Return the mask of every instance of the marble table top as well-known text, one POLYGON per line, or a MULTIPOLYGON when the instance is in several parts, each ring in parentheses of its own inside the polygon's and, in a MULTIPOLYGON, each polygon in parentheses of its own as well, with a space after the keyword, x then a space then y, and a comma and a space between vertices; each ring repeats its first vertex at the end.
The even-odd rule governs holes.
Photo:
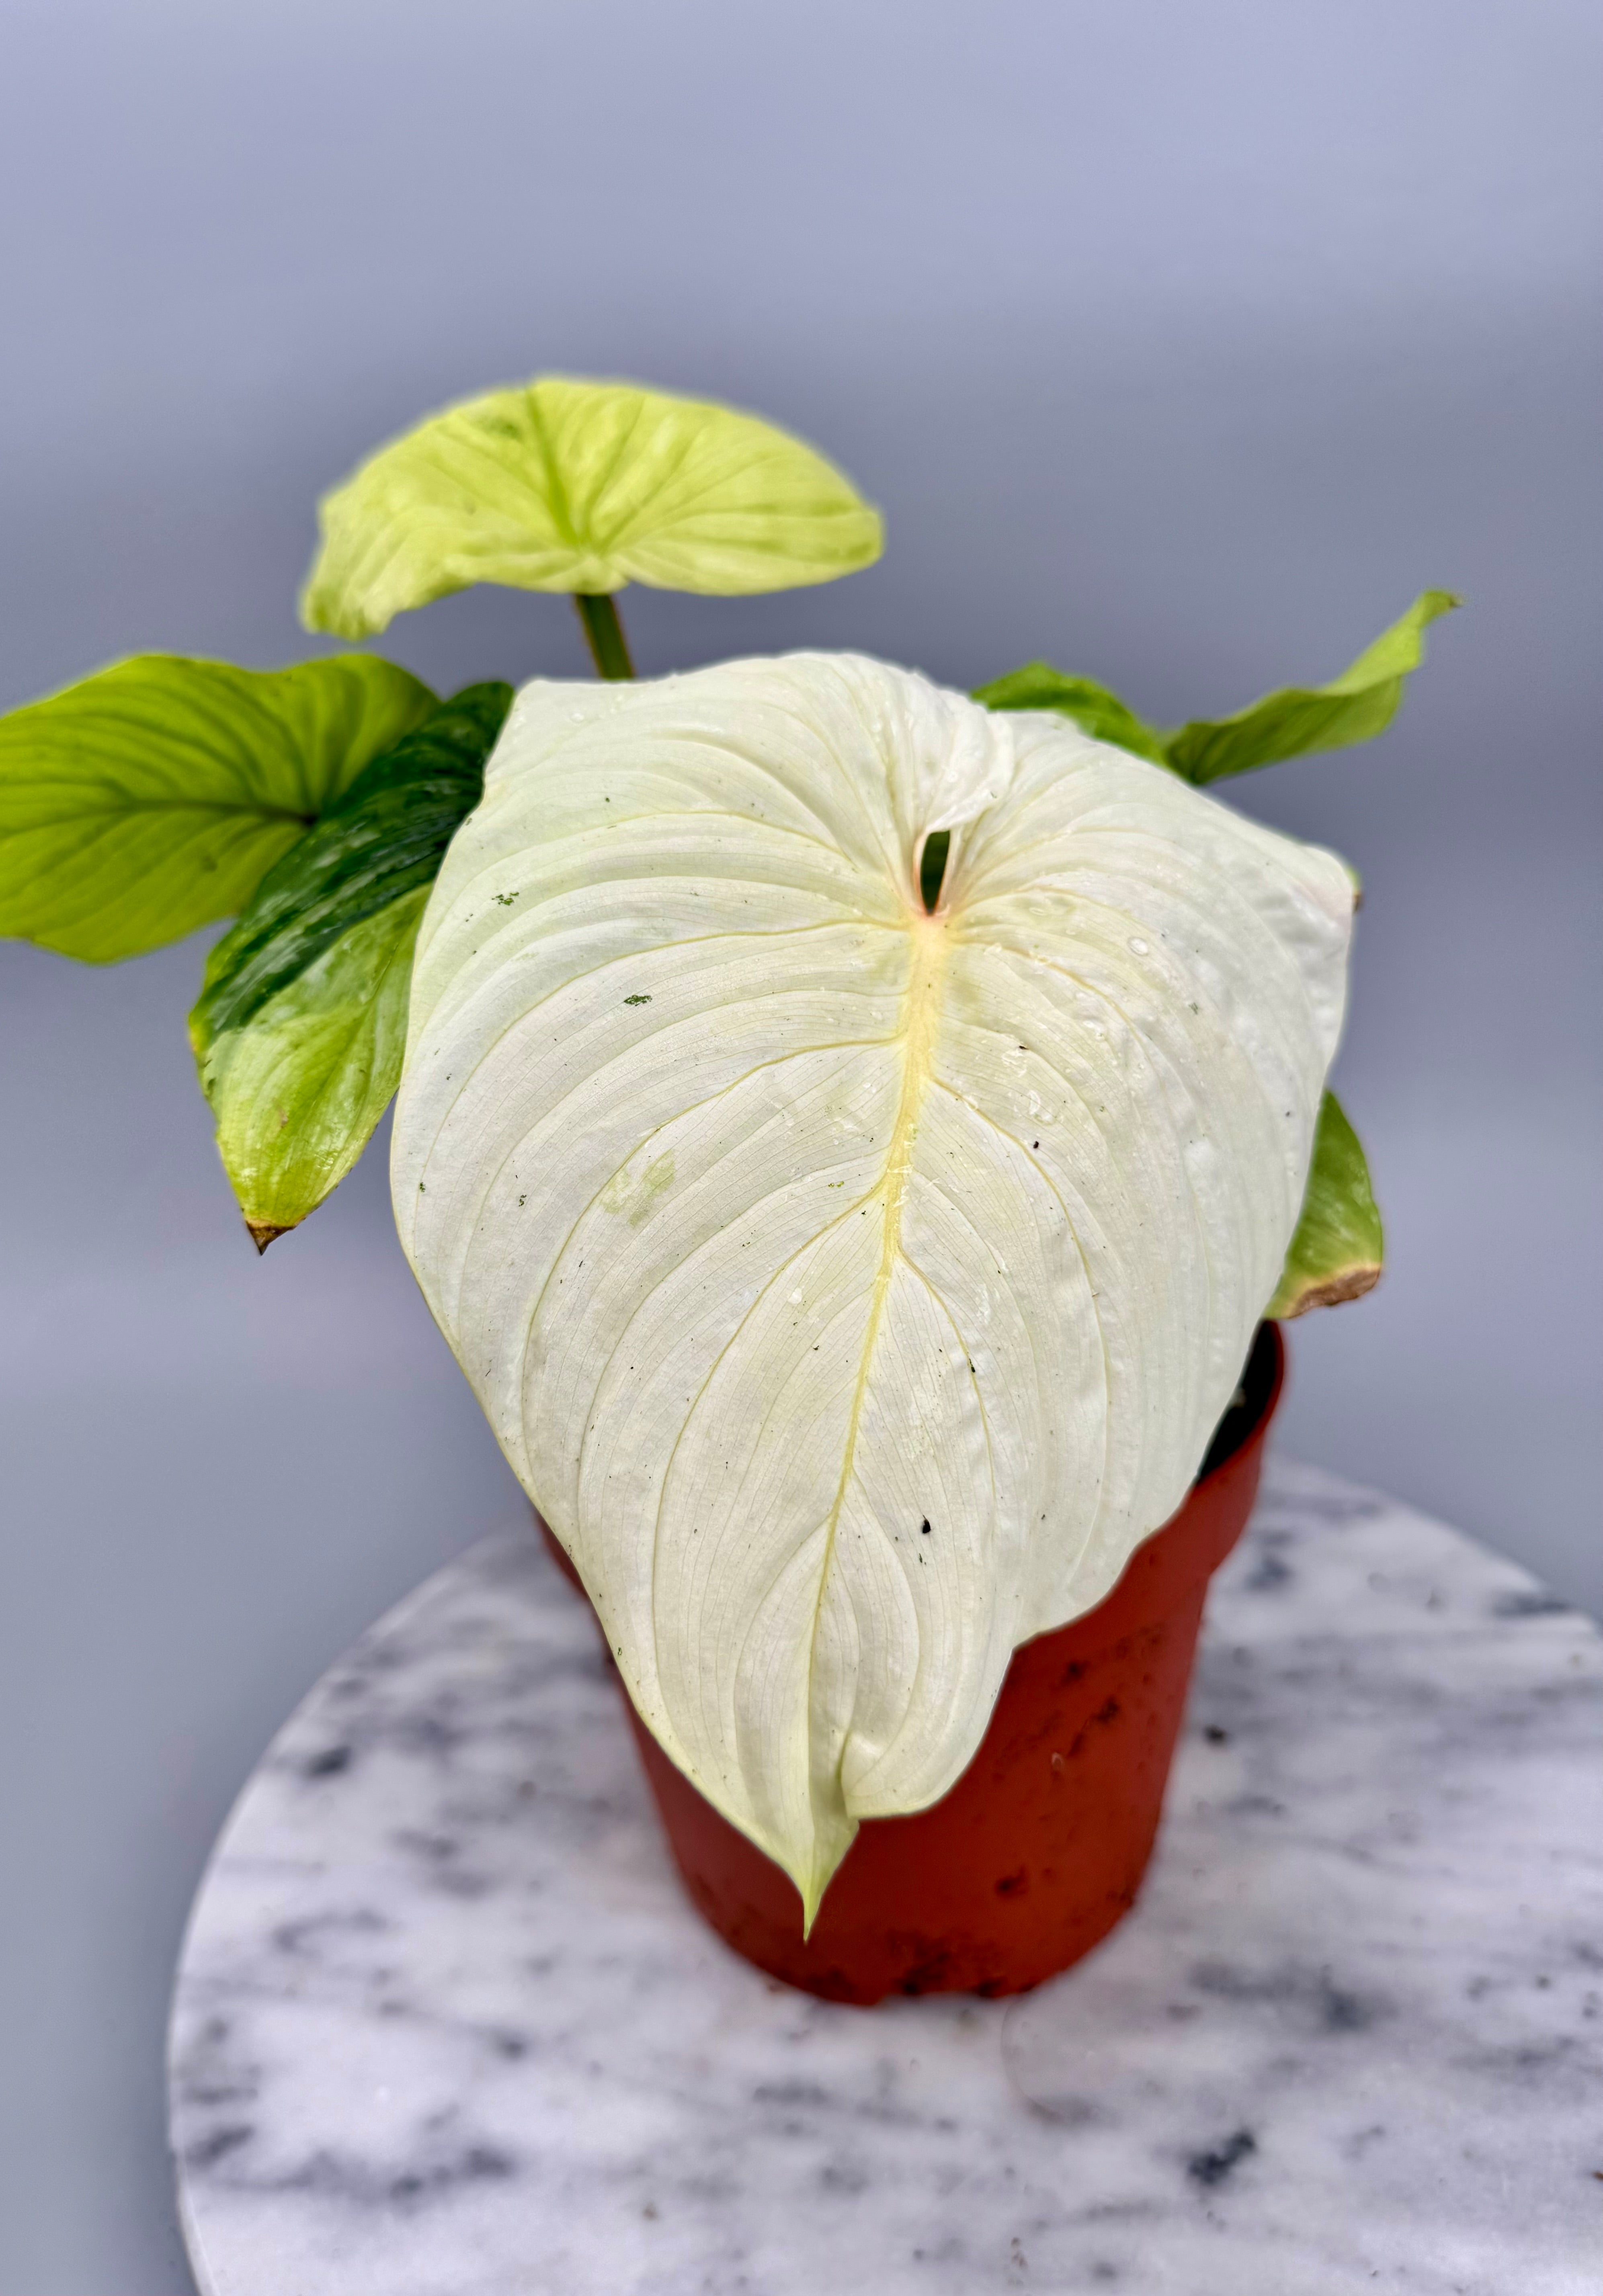
POLYGON ((1594 2296, 1603 2276, 1603 1647, 1594 1628, 1466 1538, 1390 1502, 1284 1462, 1272 1464, 1252 1530, 1217 1581, 1159 1851, 1134 1914, 1077 1970, 1013 2002, 940 1997, 855 2010, 792 1993, 728 1954, 683 1901, 662 1846, 590 1615, 528 1536, 486 1543, 422 1587, 332 1669, 280 1734, 233 1815, 197 1903, 178 1982, 172 2038, 172 2128, 188 2242, 205 2296, 969 2296, 1009 2289, 1287 2296, 1381 2289, 1415 2296, 1594 2296))

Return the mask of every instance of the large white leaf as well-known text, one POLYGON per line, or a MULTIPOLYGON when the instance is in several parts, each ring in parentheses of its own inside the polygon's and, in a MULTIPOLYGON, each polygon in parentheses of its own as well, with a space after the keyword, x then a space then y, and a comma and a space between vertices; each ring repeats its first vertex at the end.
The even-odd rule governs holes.
POLYGON ((641 1715, 707 1796, 793 1874, 810 1917, 860 1818, 927 1806, 953 1784, 978 1744, 1013 1646, 1092 1607, 1183 1496, 1229 1398, 1299 1215, 1324 1076, 1340 1031, 1353 890, 1337 858, 1254 825, 1166 773, 1044 715, 995 716, 914 676, 853 656, 746 661, 635 687, 536 684, 523 690, 487 769, 486 798, 451 847, 421 931, 393 1160, 398 1226, 422 1285, 518 1473, 582 1571, 641 1715), (917 896, 924 837, 953 830, 944 894, 932 917, 917 896))

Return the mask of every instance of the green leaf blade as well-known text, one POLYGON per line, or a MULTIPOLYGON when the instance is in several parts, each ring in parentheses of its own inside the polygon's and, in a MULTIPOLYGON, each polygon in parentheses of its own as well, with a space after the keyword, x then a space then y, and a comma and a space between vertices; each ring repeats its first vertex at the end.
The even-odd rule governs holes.
POLYGON ((1323 1094, 1304 1206, 1277 1290, 1264 1313, 1269 1319, 1288 1320, 1320 1307, 1334 1306, 1364 1295, 1379 1282, 1384 1264, 1384 1232, 1362 1144, 1333 1093, 1323 1094))
POLYGON ((1221 720, 1190 722, 1165 739, 1165 761, 1184 778, 1197 786, 1311 752, 1352 745, 1372 739, 1389 726, 1400 703, 1407 677, 1423 660, 1425 629, 1461 603, 1452 593, 1428 589, 1341 675, 1320 687, 1283 687, 1221 720))
POLYGON ((1006 711, 1044 709, 1066 717, 1089 736, 1159 764, 1168 763, 1162 734, 1141 718, 1112 691, 1092 678, 1062 672, 1043 661, 1034 661, 974 691, 973 699, 990 709, 1006 711))
POLYGON ((216 1038, 202 1063, 202 1080, 214 1110, 219 1152, 258 1250, 298 1225, 320 1204, 356 1163, 398 1084, 405 1043, 413 949, 429 889, 425 884, 396 900, 331 943, 306 971, 268 999, 248 1025, 216 1038))
POLYGON ((263 879, 249 908, 210 953, 203 991, 191 1021, 198 1043, 246 1023, 266 1000, 302 972, 340 935, 418 885, 431 884, 450 837, 482 793, 484 763, 511 706, 511 687, 497 683, 470 687, 439 707, 388 752, 371 761, 331 809, 263 879))
POLYGON ((265 876, 245 914, 211 952, 202 994, 191 1016, 191 1036, 202 1085, 217 1118, 218 1148, 251 1231, 262 1246, 314 1210, 355 1163, 399 1079, 413 944, 421 907, 453 834, 482 795, 484 764, 511 705, 511 687, 495 682, 463 689, 364 768, 315 826, 265 876))
POLYGON ((88 962, 110 963, 160 947, 245 906, 263 878, 374 756, 390 747, 436 704, 430 690, 397 666, 366 656, 336 657, 266 673, 169 654, 135 656, 0 719, 0 931, 88 962))
POLYGON ((479 582, 562 593, 609 594, 630 583, 716 594, 750 594, 828 581, 871 563, 882 547, 881 520, 839 471, 810 447, 775 427, 734 409, 625 384, 551 377, 482 395, 443 410, 380 449, 323 501, 322 541, 300 602, 307 627, 355 638, 381 630, 396 614, 479 582))

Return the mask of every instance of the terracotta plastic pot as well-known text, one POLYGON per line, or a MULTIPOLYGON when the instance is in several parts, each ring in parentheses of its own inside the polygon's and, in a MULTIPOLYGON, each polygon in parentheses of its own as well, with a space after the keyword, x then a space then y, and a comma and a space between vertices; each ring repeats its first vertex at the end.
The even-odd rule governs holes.
POLYGON ((1238 1400, 1221 1425, 1198 1481, 1178 1513, 1135 1552, 1116 1587, 1093 1611, 1017 1650, 986 1735, 969 1768, 940 1802, 911 1816, 866 1820, 828 1890, 810 1938, 802 1939, 800 1898, 788 1876, 707 1803, 626 1707, 677 1866, 694 1905, 731 1947, 775 1977, 828 1999, 868 2005, 893 1993, 1023 1991, 1064 1969, 1094 1946, 1132 1906, 1151 1852, 1190 1680, 1207 1581, 1242 1534, 1256 1494, 1265 1434, 1281 1390, 1285 1357, 1276 1325, 1259 1331, 1238 1400))

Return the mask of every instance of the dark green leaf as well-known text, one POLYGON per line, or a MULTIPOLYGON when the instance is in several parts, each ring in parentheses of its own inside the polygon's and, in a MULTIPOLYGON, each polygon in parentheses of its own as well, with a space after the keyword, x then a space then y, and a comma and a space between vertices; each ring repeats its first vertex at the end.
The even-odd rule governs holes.
POLYGON ((321 820, 262 881, 247 911, 212 950, 192 1025, 208 1037, 243 1025, 270 996, 306 970, 341 934, 416 886, 431 883, 454 831, 482 794, 483 766, 511 701, 511 688, 494 684, 470 687, 438 709, 394 748, 368 765, 321 820))
POLYGON ((354 1167, 397 1087, 405 1046, 413 946, 429 891, 425 886, 404 895, 340 936, 301 974, 267 1000, 249 1022, 212 1039, 202 1064, 203 1079, 216 1118, 218 1150, 258 1250, 306 1218, 354 1167))
POLYGON ((1334 1095, 1326 1092, 1321 1103, 1308 1185, 1302 1211, 1278 1288, 1264 1314, 1271 1318, 1288 1320, 1315 1308, 1334 1305, 1362 1296, 1379 1282, 1384 1262, 1384 1234, 1363 1150, 1334 1095))
POLYGON ((920 897, 927 912, 934 913, 939 899, 950 851, 951 833, 950 829, 940 829, 929 833, 925 840, 920 859, 920 897))
POLYGON ((432 693, 403 669, 370 655, 335 656, 267 673, 176 655, 134 656, 0 720, 0 934, 21 937, 78 959, 108 963, 157 947, 241 908, 270 869, 376 755, 390 748, 436 704, 432 693))
POLYGON ((219 1147, 252 1231, 264 1242, 307 1216, 354 1164, 397 1083, 404 1044, 412 946, 422 906, 454 832, 481 796, 484 764, 509 709, 512 689, 497 684, 466 688, 360 774, 320 822, 265 877, 247 911, 213 950, 190 1028, 202 1082, 217 1119, 219 1147))

